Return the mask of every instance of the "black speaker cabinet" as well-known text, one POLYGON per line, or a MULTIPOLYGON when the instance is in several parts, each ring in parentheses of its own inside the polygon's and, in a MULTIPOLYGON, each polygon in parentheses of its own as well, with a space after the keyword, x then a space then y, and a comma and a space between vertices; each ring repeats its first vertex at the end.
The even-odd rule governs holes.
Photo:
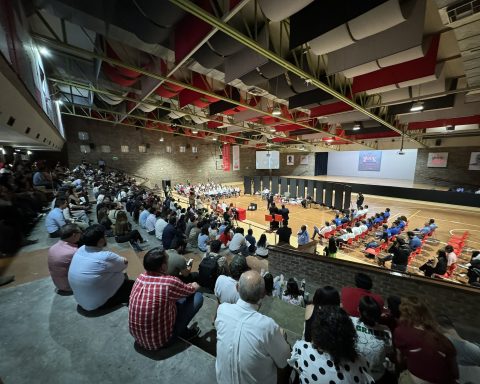
POLYGON ((249 207, 248 208, 249 211, 256 211, 257 209, 257 204, 255 203, 250 203, 249 207))
POLYGON ((171 180, 162 180, 162 188, 164 189, 168 186, 170 189, 171 185, 171 180))

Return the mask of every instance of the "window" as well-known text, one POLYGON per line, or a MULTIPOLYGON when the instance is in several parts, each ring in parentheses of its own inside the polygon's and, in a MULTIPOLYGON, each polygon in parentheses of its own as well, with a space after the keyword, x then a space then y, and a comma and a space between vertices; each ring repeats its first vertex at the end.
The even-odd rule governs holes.
POLYGON ((104 153, 110 153, 111 151, 110 146, 108 145, 102 145, 101 148, 101 152, 104 153))
POLYGON ((172 147, 170 146, 166 146, 166 152, 168 153, 172 153, 172 147))
POLYGON ((91 151, 91 149, 89 145, 80 145, 80 151, 83 153, 90 153, 91 151))
POLYGON ((88 132, 83 131, 79 131, 78 134, 79 139, 83 141, 85 141, 89 140, 89 136, 88 132))
POLYGON ((180 146, 179 149, 181 153, 185 153, 186 151, 186 146, 180 146))
POLYGON ((192 153, 197 153, 198 151, 198 147, 194 146, 192 146, 192 153))
POLYGON ((129 146, 127 145, 121 145, 121 152, 124 153, 128 153, 129 151, 129 146))
POLYGON ((139 152, 142 153, 146 153, 146 145, 139 145, 138 148, 139 152))

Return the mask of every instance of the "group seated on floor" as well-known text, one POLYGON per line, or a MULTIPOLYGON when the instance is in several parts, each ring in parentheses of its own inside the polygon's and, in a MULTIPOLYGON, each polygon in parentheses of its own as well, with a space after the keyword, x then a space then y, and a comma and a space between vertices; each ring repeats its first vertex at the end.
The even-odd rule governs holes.
MULTIPOLYGON (((324 286, 316 290, 311 301, 305 291, 306 283, 292 278, 274 277, 267 272, 261 274, 249 269, 246 256, 269 247, 263 234, 257 242, 250 230, 245 237, 242 228, 233 229, 230 221, 221 220, 215 215, 196 211, 193 207, 183 208, 168 197, 164 200, 123 180, 106 185, 102 179, 97 196, 97 212, 100 223, 89 225, 84 231, 75 221, 65 222, 59 229, 48 228, 48 232, 61 239, 49 249, 48 264, 52 279, 60 294, 72 293, 82 312, 91 313, 128 304, 128 318, 129 330, 137 346, 146 350, 168 349, 179 338, 190 340, 198 336, 201 330, 196 326, 188 326, 193 317, 202 309, 204 299, 201 289, 212 289, 219 302, 214 321, 217 343, 216 374, 218 383, 231 383, 234 376, 238 382, 254 382, 277 383, 277 369, 283 369, 288 376, 303 383, 314 382, 391 383, 423 382, 436 383, 475 382, 480 374, 480 347, 459 337, 449 317, 434 318, 423 302, 415 297, 387 297, 387 310, 382 295, 372 292, 373 282, 368 275, 357 273, 354 287, 340 287, 324 286), (258 312, 262 300, 267 300, 276 296, 284 302, 301 307, 306 306, 303 338, 290 345, 285 331, 271 318, 258 312), (128 215, 148 232, 153 246, 143 257, 144 272, 133 282, 124 272, 128 262, 125 258, 107 249, 106 235, 116 236, 116 240, 142 244, 145 239, 128 225, 128 215), (192 264, 180 254, 193 246, 205 252, 198 272, 192 272, 192 264), (227 252, 235 255, 229 263, 225 256, 227 252)), ((85 200, 72 198, 71 190, 56 197, 52 222, 58 220, 72 201, 87 215, 93 210, 86 193, 85 200)), ((335 254, 337 243, 330 235, 327 253, 335 254)), ((297 236, 310 240, 306 226, 297 236)), ((477 268, 478 252, 472 258, 472 267, 477 268)), ((87 183, 100 183, 94 175, 87 183)), ((280 230, 289 226, 284 222, 280 230)))

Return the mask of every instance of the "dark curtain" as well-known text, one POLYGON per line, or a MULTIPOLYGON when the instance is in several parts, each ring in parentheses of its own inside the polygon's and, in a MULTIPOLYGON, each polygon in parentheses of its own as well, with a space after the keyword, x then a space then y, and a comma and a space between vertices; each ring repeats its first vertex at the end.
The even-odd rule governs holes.
POLYGON ((317 152, 315 155, 315 176, 320 175, 327 175, 328 157, 328 152, 317 152))

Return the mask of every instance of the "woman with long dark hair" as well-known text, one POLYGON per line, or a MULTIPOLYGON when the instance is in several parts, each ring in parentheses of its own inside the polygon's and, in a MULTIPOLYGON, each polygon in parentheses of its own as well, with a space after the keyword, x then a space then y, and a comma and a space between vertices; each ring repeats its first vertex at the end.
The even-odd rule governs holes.
POLYGON ((338 250, 334 236, 329 238, 328 247, 327 245, 324 249, 324 254, 325 256, 335 258, 336 256, 337 250, 338 250))
POLYGON ((304 302, 303 293, 304 292, 299 289, 297 281, 294 280, 296 279, 290 278, 287 283, 286 288, 282 295, 282 301, 287 302, 287 303, 299 306, 304 307, 304 302))
POLYGON ((370 384, 375 382, 369 373, 368 364, 362 356, 358 355, 356 350, 357 334, 351 320, 346 312, 337 306, 330 305, 321 308, 316 317, 312 329, 312 341, 299 340, 293 346, 291 358, 288 362, 298 374, 302 383, 347 383, 370 384))
POLYGON ((143 239, 138 230, 132 230, 131 225, 128 221, 127 215, 125 211, 118 211, 118 212, 114 229, 115 239, 118 243, 124 243, 128 241, 130 242, 135 250, 140 251, 142 250, 138 244, 139 242, 143 242, 143 239))
POLYGON ((400 323, 394 332, 394 344, 397 350, 398 365, 403 365, 406 369, 400 376, 399 383, 421 383, 452 384, 456 383, 459 376, 455 349, 451 342, 441 332, 437 324, 426 305, 416 297, 404 297, 400 305, 400 323))
POLYGON ((312 304, 307 305, 305 311, 304 338, 304 340, 311 342, 312 338, 311 329, 317 315, 321 308, 328 305, 331 305, 339 307, 340 305, 340 295, 338 291, 334 287, 330 286, 325 286, 316 290, 314 295, 312 304))
POLYGON ((268 251, 269 253, 268 246, 269 245, 267 241, 266 234, 262 234, 256 245, 257 246, 256 251, 256 255, 261 257, 264 258, 268 257, 268 251))
POLYGON ((393 378, 389 372, 385 370, 386 357, 392 354, 393 350, 392 345, 392 336, 388 327, 379 323, 382 310, 377 302, 371 296, 364 296, 360 299, 359 306, 360 318, 352 317, 352 321, 355 327, 358 336, 357 345, 357 350, 370 364, 370 372, 376 383, 391 383, 393 378))

